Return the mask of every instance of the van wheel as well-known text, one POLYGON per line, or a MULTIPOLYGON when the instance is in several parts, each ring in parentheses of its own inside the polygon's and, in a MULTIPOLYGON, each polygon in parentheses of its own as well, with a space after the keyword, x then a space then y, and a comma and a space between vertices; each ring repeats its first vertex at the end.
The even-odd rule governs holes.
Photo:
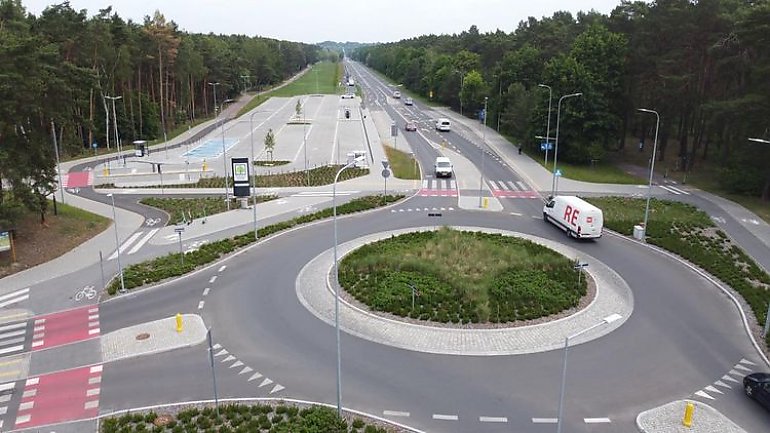
POLYGON ((574 232, 570 229, 568 230, 567 231, 567 236, 570 238, 574 238, 575 236, 574 237, 574 232))

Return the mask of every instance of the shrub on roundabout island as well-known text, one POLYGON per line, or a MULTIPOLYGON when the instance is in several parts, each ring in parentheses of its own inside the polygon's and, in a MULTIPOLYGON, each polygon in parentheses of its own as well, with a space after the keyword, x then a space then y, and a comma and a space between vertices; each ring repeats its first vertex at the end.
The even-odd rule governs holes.
POLYGON ((545 247, 521 238, 478 232, 464 232, 443 228, 437 231, 408 233, 365 245, 344 257, 340 264, 339 273, 340 285, 357 300, 375 310, 415 319, 456 323, 508 322, 534 319, 557 313, 576 306, 587 291, 585 279, 579 282, 571 260, 545 247), (416 295, 412 307, 413 287, 416 295))

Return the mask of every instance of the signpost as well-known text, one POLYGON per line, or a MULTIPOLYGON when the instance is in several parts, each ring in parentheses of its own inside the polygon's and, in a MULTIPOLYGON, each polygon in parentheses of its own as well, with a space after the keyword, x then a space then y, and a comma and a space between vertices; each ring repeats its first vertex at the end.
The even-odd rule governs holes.
POLYGON ((231 158, 233 178, 233 186, 234 184, 233 192, 235 197, 248 197, 250 194, 251 186, 251 182, 248 158, 231 158))
POLYGON ((394 139, 394 148, 397 149, 397 144, 398 128, 396 122, 392 122, 391 127, 391 135, 394 139))
POLYGON ((383 169, 381 173, 381 174, 384 179, 385 184, 384 189, 384 195, 388 196, 387 195, 387 179, 391 174, 390 170, 389 169, 389 163, 386 159, 382 161, 383 169))
POLYGON ((576 269, 578 273, 578 288, 579 288, 581 280, 581 275, 583 271, 584 268, 588 267, 588 263, 580 263, 579 258, 576 258, 574 269, 576 269))
POLYGON ((178 234, 179 245, 179 249, 181 260, 182 267, 184 264, 184 255, 182 243, 182 234, 186 228, 182 227, 177 227, 173 230, 178 234))

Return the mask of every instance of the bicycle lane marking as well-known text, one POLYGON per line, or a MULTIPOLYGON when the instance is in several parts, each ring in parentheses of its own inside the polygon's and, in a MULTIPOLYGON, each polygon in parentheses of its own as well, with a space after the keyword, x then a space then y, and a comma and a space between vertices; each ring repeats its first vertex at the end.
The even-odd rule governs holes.
POLYGON ((86 306, 79 308, 41 316, 34 319, 34 332, 31 350, 35 351, 99 337, 100 333, 99 306, 86 306))

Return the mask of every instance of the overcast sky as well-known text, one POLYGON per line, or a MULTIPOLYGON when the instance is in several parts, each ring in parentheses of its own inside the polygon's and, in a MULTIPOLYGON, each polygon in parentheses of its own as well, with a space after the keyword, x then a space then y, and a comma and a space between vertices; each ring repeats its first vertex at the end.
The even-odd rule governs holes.
MULTIPOLYGON (((459 33, 475 24, 482 33, 499 29, 508 32, 515 30, 519 22, 531 16, 539 19, 561 10, 576 12, 594 10, 607 15, 621 0, 335 0, 117 0, 111 4, 120 17, 141 23, 144 17, 159 9, 168 20, 174 20, 183 31, 195 33, 240 34, 314 43, 324 41, 389 42, 426 34, 459 33)), ((75 10, 87 9, 90 17, 109 5, 109 1, 89 0, 71 0, 70 4, 75 10)), ((49 5, 62 2, 49 0, 21 0, 28 12, 38 15, 49 5)))

